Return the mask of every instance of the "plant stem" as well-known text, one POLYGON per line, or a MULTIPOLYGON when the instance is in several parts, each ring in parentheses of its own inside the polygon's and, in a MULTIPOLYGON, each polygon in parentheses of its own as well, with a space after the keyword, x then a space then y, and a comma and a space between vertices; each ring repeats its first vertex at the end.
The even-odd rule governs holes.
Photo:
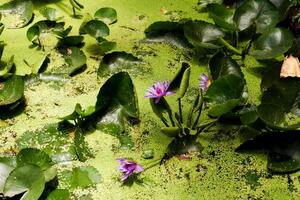
POLYGON ((182 107, 181 102, 181 98, 178 98, 178 102, 179 112, 179 120, 181 124, 183 121, 182 113, 182 109, 181 105, 182 107))
POLYGON ((168 112, 168 115, 170 120, 173 127, 175 127, 175 123, 173 119, 172 112, 170 112, 172 111, 168 112))
POLYGON ((148 166, 144 168, 144 172, 145 171, 155 166, 156 165, 160 164, 162 158, 161 158, 154 160, 144 165, 148 165, 148 166))
POLYGON ((73 14, 75 18, 76 16, 76 11, 74 6, 73 8, 73 14))
POLYGON ((161 120, 166 127, 170 127, 169 126, 165 118, 161 118, 161 120))
POLYGON ((242 55, 242 52, 231 45, 226 41, 222 38, 219 38, 218 41, 226 47, 226 48, 234 53, 236 53, 238 55, 242 55))

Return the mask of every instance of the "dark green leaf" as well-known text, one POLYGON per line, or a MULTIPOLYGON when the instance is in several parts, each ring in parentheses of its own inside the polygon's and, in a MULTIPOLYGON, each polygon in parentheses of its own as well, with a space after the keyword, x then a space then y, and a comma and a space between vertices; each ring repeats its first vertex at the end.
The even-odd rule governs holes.
POLYGON ((268 164, 267 166, 270 171, 277 173, 292 173, 298 171, 300 168, 300 161, 298 160, 292 159, 291 157, 284 155, 283 155, 276 153, 270 153, 268 156, 268 164))
POLYGON ((4 189, 4 196, 8 197, 12 197, 18 194, 25 192, 21 199, 24 200, 34 200, 39 199, 44 189, 45 184, 45 180, 44 175, 40 168, 38 166, 32 165, 23 165, 25 166, 18 167, 16 168, 12 171, 7 179, 4 189))
POLYGON ((81 44, 82 44, 82 43, 84 39, 84 37, 82 36, 67 36, 63 38, 63 44, 66 46, 77 46, 81 44))
POLYGON ((251 50, 250 54, 254 56, 258 59, 269 59, 274 58, 280 55, 282 55, 292 47, 293 41, 293 37, 292 33, 288 30, 283 28, 274 28, 265 32, 255 41, 254 42, 253 47, 251 50))
POLYGON ((233 10, 227 8, 222 4, 211 4, 207 6, 207 7, 210 17, 214 20, 215 24, 222 28, 229 30, 234 31, 236 30, 236 26, 233 20, 234 12, 233 10))
POLYGON ((290 0, 270 0, 270 2, 274 4, 277 8, 279 11, 281 18, 281 20, 285 19, 285 18, 288 13, 288 11, 292 4, 290 0))
POLYGON ((101 182, 101 177, 96 168, 89 166, 86 167, 77 167, 73 169, 72 176, 70 181, 70 185, 71 189, 82 188, 86 188, 94 185, 101 182))
POLYGON ((115 23, 117 20, 117 13, 115 9, 110 7, 105 7, 103 8, 99 8, 101 9, 97 10, 94 16, 94 18, 101 20, 106 23, 109 24, 115 23))
POLYGON ((162 129, 161 127, 161 132, 167 136, 172 138, 173 137, 179 137, 177 136, 181 133, 181 129, 178 127, 163 127, 162 129))
POLYGON ((64 189, 55 189, 55 190, 51 192, 47 198, 47 200, 69 200, 70 194, 70 192, 68 190, 64 189))
POLYGON ((182 98, 185 94, 187 90, 189 85, 190 71, 191 69, 189 64, 187 63, 182 63, 182 65, 180 69, 177 72, 175 76, 171 82, 170 83, 169 90, 172 91, 177 91, 176 94, 177 94, 178 98, 182 98))
POLYGON ((1 66, 0 71, 0 77, 4 77, 8 76, 8 75, 12 68, 14 64, 14 56, 11 56, 10 60, 6 63, 7 64, 3 66, 3 69, 1 66))
POLYGON ((258 118, 258 114, 256 110, 256 108, 254 105, 253 107, 245 108, 243 109, 239 112, 241 121, 244 124, 250 124, 255 122, 258 118))
POLYGON ((241 78, 245 77, 244 76, 242 72, 240 67, 235 60, 234 60, 229 56, 225 56, 221 51, 217 53, 212 57, 211 58, 209 62, 210 73, 212 77, 213 80, 215 80, 225 75, 232 74, 237 76, 241 78))
POLYGON ((198 5, 204 7, 210 4, 222 4, 223 2, 223 0, 201 0, 198 2, 200 4, 198 5))
POLYGON ((242 96, 244 89, 245 84, 245 80, 244 79, 233 74, 228 74, 212 82, 212 83, 208 89, 204 97, 210 108, 209 109, 209 115, 216 117, 226 113, 228 112, 238 105, 242 102, 242 96))
POLYGON ((106 76, 125 70, 134 73, 139 73, 143 72, 143 68, 139 67, 144 64, 146 64, 144 62, 132 54, 123 51, 119 52, 114 52, 106 54, 103 58, 100 64, 98 71, 98 76, 106 76))
POLYGON ((109 41, 104 38, 100 37, 99 37, 97 38, 96 38, 99 43, 99 46, 101 50, 101 52, 108 52, 114 49, 116 46, 117 45, 116 42, 113 42, 109 41))
POLYGON ((0 14, 2 14, 4 23, 9 28, 20 28, 26 26, 30 21, 33 15, 33 4, 31 0, 13 0, 11 1, 1 5, 0 8, 0 14))
POLYGON ((39 166, 42 171, 44 171, 50 168, 53 164, 53 163, 49 155, 42 151, 38 149, 32 148, 25 148, 20 151, 17 156, 17 167, 29 164, 30 165, 34 165, 39 166))
POLYGON ((244 3, 239 7, 237 9, 235 13, 234 20, 236 23, 239 30, 242 31, 252 26, 256 26, 256 32, 258 33, 262 33, 271 28, 276 26, 280 18, 279 12, 275 6, 267 0, 247 0, 249 1, 244 1, 244 3))
POLYGON ((93 156, 90 151, 88 147, 86 141, 85 143, 84 137, 82 132, 83 131, 79 129, 81 128, 77 128, 75 132, 75 137, 74 141, 76 154, 78 158, 79 161, 83 162, 87 160, 88 158, 93 156))
POLYGON ((184 35, 183 27, 183 23, 181 22, 160 21, 159 21, 152 24, 145 30, 146 40, 146 41, 151 42, 156 42, 160 43, 165 42, 175 46, 179 48, 190 48, 191 46, 187 40, 184 35))
POLYGON ((202 21, 188 21, 188 22, 184 24, 184 34, 188 41, 195 46, 199 46, 201 47, 214 49, 222 47, 218 44, 217 40, 220 38, 224 37, 225 34, 223 32, 220 28, 212 24, 202 21))
POLYGON ((62 49, 61 52, 63 55, 67 65, 68 66, 62 67, 59 69, 55 69, 56 74, 57 73, 61 73, 71 75, 75 72, 83 67, 86 63, 87 58, 86 57, 83 51, 76 47, 68 47, 70 48, 62 49))
POLYGON ((6 105, 14 103, 23 97, 24 87, 24 82, 22 77, 20 76, 14 75, 12 76, 0 83, 0 106, 6 105))
POLYGON ((171 109, 168 103, 165 99, 165 98, 162 97, 158 103, 155 103, 155 99, 150 99, 150 103, 153 111, 160 119, 164 119, 165 117, 164 118, 164 113, 171 113, 171 109))
POLYGON ((103 22, 99 20, 93 20, 86 22, 81 25, 80 30, 79 29, 80 34, 87 34, 91 35, 91 36, 96 38, 100 37, 104 37, 108 36, 110 31, 109 30, 108 26, 103 22))

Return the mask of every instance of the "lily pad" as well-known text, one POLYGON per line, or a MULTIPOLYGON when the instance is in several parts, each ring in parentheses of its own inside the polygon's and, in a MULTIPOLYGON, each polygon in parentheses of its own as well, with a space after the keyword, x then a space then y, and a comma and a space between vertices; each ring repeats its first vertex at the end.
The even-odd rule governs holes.
POLYGON ((87 34, 91 35, 91 36, 96 38, 100 37, 104 37, 108 36, 110 31, 109 30, 108 26, 103 22, 99 20, 94 19, 87 22, 84 22, 81 26, 79 30, 79 33, 82 34, 87 34))
POLYGON ((85 188, 96 185, 96 184, 101 182, 101 176, 97 170, 96 168, 89 166, 85 167, 78 167, 74 168, 72 172, 72 176, 70 182, 70 188, 72 189, 81 188, 85 188))
POLYGON ((56 9, 49 7, 44 7, 39 10, 42 15, 48 20, 53 21, 58 21, 64 18, 60 16, 59 17, 58 11, 56 9))
POLYGON ((207 22, 201 21, 188 21, 188 22, 184 24, 184 34, 188 41, 195 46, 199 46, 205 48, 214 49, 222 47, 218 44, 218 39, 224 37, 224 32, 218 27, 214 25, 207 22))
POLYGON ((242 31, 252 26, 255 26, 257 34, 258 33, 262 33, 271 28, 275 27, 278 22, 279 22, 280 16, 278 11, 276 7, 268 0, 247 0, 249 1, 244 1, 244 2, 241 6, 237 8, 235 13, 234 20, 236 23, 239 30, 242 31))
POLYGON ((86 141, 85 143, 84 136, 82 130, 79 129, 81 128, 77 128, 75 131, 75 135, 74 142, 76 154, 78 158, 79 161, 83 162, 87 160, 89 158, 93 156, 88 147, 86 141))
POLYGON ((47 200, 69 200, 70 194, 70 192, 68 190, 64 189, 56 189, 50 193, 47 198, 47 200))
POLYGON ((24 82, 22 77, 21 76, 13 75, 12 76, 0 83, 0 106, 8 105, 14 103, 23 97, 24 87, 24 82))
POLYGON ((21 28, 25 26, 29 23, 32 18, 33 14, 33 4, 31 0, 15 0, 8 2, 0 6, 0 13, 2 14, 4 23, 9 28, 21 28))
POLYGON ((242 102, 242 96, 244 89, 245 84, 245 80, 242 78, 232 74, 228 74, 212 82, 212 83, 208 89, 204 97, 209 106, 209 109, 208 114, 212 116, 217 117, 222 115, 228 112, 238 105, 242 102))
POLYGON ((214 20, 215 24, 222 28, 227 29, 225 30, 235 31, 237 28, 234 21, 233 20, 234 14, 234 10, 226 8, 223 4, 209 4, 207 7, 207 9, 211 18, 214 20))
POLYGON ((3 193, 4 186, 7 179, 9 175, 14 168, 13 167, 1 162, 0 163, 0 193, 3 193))
POLYGON ((4 189, 4 196, 8 197, 12 197, 14 196, 25 192, 26 193, 22 196, 21 200, 29 200, 38 199, 41 195, 44 189, 45 184, 45 180, 44 175, 40 168, 38 166, 32 165, 23 165, 25 166, 18 167, 13 170, 10 174, 6 181, 4 189))
POLYGON ((94 18, 98 19, 106 23, 107 24, 112 24, 116 22, 117 20, 117 13, 115 9, 110 7, 105 7, 103 8, 99 8, 101 9, 97 10, 94 16, 94 18))
POLYGON ((144 62, 132 54, 122 51, 120 52, 114 52, 106 54, 103 58, 100 64, 100 66, 98 70, 98 76, 106 76, 115 73, 125 70, 130 72, 139 74, 139 73, 143 72, 143 68, 139 67, 145 64, 144 62))
POLYGON ((269 59, 274 58, 280 55, 282 55, 292 47, 293 43, 293 37, 292 33, 288 30, 283 28, 274 28, 265 32, 255 41, 254 42, 253 47, 249 53, 258 59, 269 59))

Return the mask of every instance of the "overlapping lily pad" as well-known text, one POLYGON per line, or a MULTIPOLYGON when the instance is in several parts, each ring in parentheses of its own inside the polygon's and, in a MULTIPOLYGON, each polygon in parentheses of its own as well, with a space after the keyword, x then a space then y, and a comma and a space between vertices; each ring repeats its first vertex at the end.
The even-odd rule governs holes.
POLYGON ((106 23, 109 24, 115 23, 117 20, 117 13, 115 9, 110 7, 103 7, 105 8, 100 8, 100 9, 96 11, 94 15, 95 19, 97 19, 101 20, 106 23))
POLYGON ((24 87, 24 82, 22 77, 21 76, 13 75, 12 76, 4 80, 0 83, 0 106, 3 106, 15 103, 23 97, 24 87))

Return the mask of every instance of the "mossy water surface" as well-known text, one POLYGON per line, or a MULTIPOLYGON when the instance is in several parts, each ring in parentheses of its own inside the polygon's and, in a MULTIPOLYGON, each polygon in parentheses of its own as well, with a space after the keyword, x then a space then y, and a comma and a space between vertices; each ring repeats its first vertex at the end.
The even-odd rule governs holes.
MULTIPOLYGON (((141 122, 130 130, 130 135, 134 143, 133 148, 120 148, 119 140, 115 137, 99 131, 90 132, 86 138, 95 156, 84 163, 94 166, 102 176, 102 181, 94 188, 75 191, 77 198, 87 193, 94 199, 144 199, 174 199, 178 200, 191 199, 300 199, 300 179, 299 173, 288 175, 273 175, 267 172, 266 165, 266 157, 262 154, 238 154, 233 151, 243 140, 238 131, 234 132, 228 132, 226 127, 202 135, 199 139, 204 148, 203 152, 190 155, 186 158, 174 157, 167 161, 162 165, 156 165, 140 175, 145 180, 143 184, 122 185, 118 179, 120 175, 117 166, 116 158, 123 157, 131 158, 144 166, 149 165, 162 157, 170 140, 159 132, 161 124, 151 112, 151 108, 148 100, 144 98, 145 90, 158 80, 167 80, 171 79, 182 61, 188 61, 192 64, 191 88, 198 88, 199 74, 207 71, 207 64, 189 60, 188 55, 182 50, 166 44, 149 44, 141 42, 144 37, 144 30, 151 24, 157 21, 176 20, 183 18, 189 18, 207 20, 207 14, 198 10, 197 0, 166 0, 160 1, 154 0, 148 1, 126 0, 86 0, 81 2, 86 6, 81 15, 93 14, 99 8, 108 6, 116 9, 118 13, 118 22, 110 26, 111 33, 108 39, 117 42, 116 50, 130 52, 138 56, 146 62, 147 73, 139 74, 131 73, 138 96, 141 122), (154 149, 154 158, 149 160, 141 158, 144 149, 154 149)), ((97 71, 101 58, 97 53, 97 41, 89 36, 85 36, 85 45, 83 49, 88 58, 86 70, 75 76, 68 82, 63 85, 44 83, 34 85, 25 91, 26 107, 23 113, 11 119, 2 120, 0 152, 18 151, 15 140, 27 131, 32 131, 48 124, 58 122, 59 118, 72 112, 76 103, 80 103, 85 107, 94 104, 100 87, 104 82, 106 78, 97 78, 97 71)), ((22 75, 31 73, 31 67, 25 64, 24 59, 31 65, 38 63, 43 57, 42 51, 30 47, 30 43, 26 37, 26 32, 30 25, 21 29, 6 29, 1 37, 6 44, 4 59, 15 54, 16 73, 22 75)), ((59 9, 65 18, 66 26, 73 25, 72 34, 78 34, 79 27, 83 20, 71 18, 72 11, 68 1, 53 1, 56 3, 35 3, 36 9, 47 4, 52 7, 59 9)), ((249 89, 250 101, 257 103, 260 96, 259 84, 261 79, 251 74, 245 67, 244 71, 249 89)), ((42 19, 37 11, 32 24, 42 19)), ((70 167, 83 164, 74 161, 70 167)), ((193 92, 191 89, 188 93, 192 96, 193 92)), ((188 94, 185 101, 189 100, 188 94)))

